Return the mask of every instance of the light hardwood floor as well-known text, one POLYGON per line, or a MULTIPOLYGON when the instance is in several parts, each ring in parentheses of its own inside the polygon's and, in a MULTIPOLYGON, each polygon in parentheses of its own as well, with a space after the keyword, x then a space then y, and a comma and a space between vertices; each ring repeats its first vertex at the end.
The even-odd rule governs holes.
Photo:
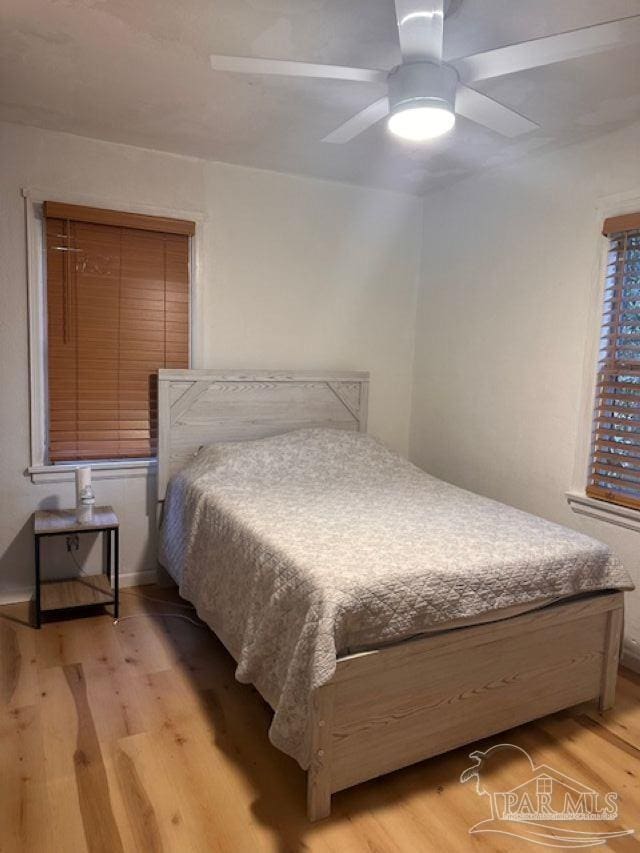
MULTIPOLYGON (((469 766, 471 749, 507 741, 528 750, 535 759, 602 791, 618 791, 620 816, 612 828, 640 828, 640 676, 622 671, 615 710, 600 714, 592 704, 555 715, 335 795, 331 819, 312 825, 306 821, 304 772, 267 742, 270 711, 252 688, 235 683, 233 662, 211 632, 179 618, 152 616, 156 613, 182 613, 176 591, 146 587, 122 592, 122 615, 134 617, 114 626, 107 615, 47 624, 39 632, 27 626, 25 605, 0 607, 0 852, 21 851, 182 851, 319 851, 385 853, 393 851, 532 850, 536 846, 504 836, 469 837, 468 828, 489 816, 487 798, 476 795, 473 784, 459 784, 460 773, 469 766), (152 602, 140 595, 162 598, 163 603, 152 602)), ((612 850, 638 849, 638 836, 611 841, 612 850)))

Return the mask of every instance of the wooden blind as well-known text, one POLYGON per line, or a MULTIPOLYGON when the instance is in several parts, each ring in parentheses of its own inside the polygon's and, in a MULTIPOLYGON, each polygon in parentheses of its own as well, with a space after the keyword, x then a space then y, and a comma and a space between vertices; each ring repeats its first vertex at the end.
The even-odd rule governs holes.
POLYGON ((589 479, 586 491, 590 496, 632 508, 640 508, 640 216, 608 219, 603 230, 609 240, 599 358, 589 479), (612 231, 616 224, 625 224, 625 230, 612 231))
POLYGON ((107 224, 55 216, 45 206, 46 238, 48 335, 47 346, 48 378, 48 455, 51 462, 151 457, 157 450, 157 369, 189 367, 189 238, 187 234, 107 224))
POLYGON ((74 205, 46 200, 43 205, 43 211, 46 218, 56 218, 78 222, 118 226, 170 234, 194 235, 195 231, 195 223, 191 221, 104 209, 74 205))

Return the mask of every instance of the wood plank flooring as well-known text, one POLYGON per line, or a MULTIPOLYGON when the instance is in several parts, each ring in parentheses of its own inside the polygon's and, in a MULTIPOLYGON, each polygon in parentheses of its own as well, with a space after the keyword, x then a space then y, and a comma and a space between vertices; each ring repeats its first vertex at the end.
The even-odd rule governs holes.
POLYGON ((470 751, 506 741, 528 750, 537 760, 602 791, 618 791, 620 816, 614 827, 636 828, 636 836, 611 840, 610 850, 631 850, 640 847, 640 676, 622 671, 615 709, 602 715, 590 704, 565 712, 334 795, 332 818, 310 826, 305 817, 305 775, 293 761, 268 744, 269 710, 253 689, 235 682, 233 661, 209 630, 161 613, 191 615, 171 588, 145 587, 122 592, 123 620, 115 627, 108 615, 51 623, 37 631, 28 626, 26 604, 0 607, 0 852, 29 851, 111 853, 123 851, 252 851, 324 851, 336 853, 406 853, 472 850, 496 851, 533 850, 538 846, 501 835, 469 836, 469 827, 489 816, 487 797, 477 796, 473 784, 459 784, 460 773, 471 764, 470 751))

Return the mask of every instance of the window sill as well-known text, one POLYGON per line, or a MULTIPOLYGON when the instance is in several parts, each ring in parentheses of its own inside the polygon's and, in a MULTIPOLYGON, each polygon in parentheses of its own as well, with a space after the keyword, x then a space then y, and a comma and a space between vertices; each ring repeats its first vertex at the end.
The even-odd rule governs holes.
POLYGON ((640 531, 640 511, 593 498, 576 491, 566 492, 567 500, 572 510, 576 513, 607 522, 633 530, 640 531))
POLYGON ((141 459, 139 460, 121 460, 87 463, 81 461, 56 465, 31 466, 25 471, 26 475, 30 476, 33 483, 71 482, 75 479, 75 469, 83 465, 91 465, 93 479, 97 480, 112 479, 138 478, 156 475, 157 459, 141 459))

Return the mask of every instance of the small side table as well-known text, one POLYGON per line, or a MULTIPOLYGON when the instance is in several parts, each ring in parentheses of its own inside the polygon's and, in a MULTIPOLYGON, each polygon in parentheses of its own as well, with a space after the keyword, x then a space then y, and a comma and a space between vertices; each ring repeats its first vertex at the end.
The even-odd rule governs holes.
POLYGON ((119 521, 111 506, 94 507, 90 523, 78 523, 76 509, 43 510, 34 512, 35 576, 35 626, 40 629, 42 621, 50 617, 61 618, 76 608, 94 608, 112 605, 114 621, 119 619, 119 521), (83 576, 71 579, 48 581, 41 581, 40 550, 41 537, 60 536, 102 532, 106 542, 106 573, 83 576))

